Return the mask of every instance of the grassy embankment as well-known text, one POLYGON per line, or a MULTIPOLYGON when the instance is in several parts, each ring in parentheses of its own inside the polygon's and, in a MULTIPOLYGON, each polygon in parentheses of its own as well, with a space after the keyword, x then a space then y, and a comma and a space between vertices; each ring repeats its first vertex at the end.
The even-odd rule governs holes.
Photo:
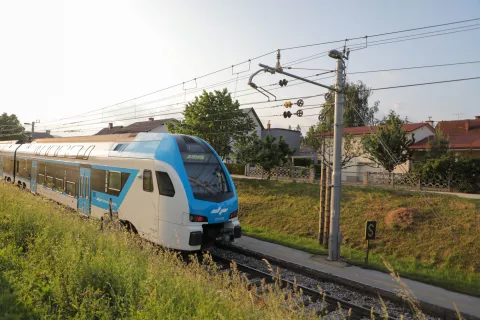
POLYGON ((286 302, 279 292, 269 293, 265 289, 268 299, 257 300, 248 290, 246 283, 238 273, 232 279, 226 274, 218 274, 213 265, 185 264, 176 255, 153 246, 132 235, 114 228, 99 230, 99 222, 83 219, 76 213, 8 185, 0 184, 0 319, 72 318, 85 319, 256 319, 296 319, 302 316, 279 305, 293 306, 295 302, 286 302))
MULTIPOLYGON (((435 194, 426 194, 429 204, 425 201, 424 196, 414 192, 377 188, 347 187, 342 188, 341 217, 341 228, 344 238, 342 256, 354 264, 363 264, 365 255, 364 227, 367 220, 377 220, 377 240, 371 242, 369 266, 386 272, 382 257, 388 261, 401 276, 430 283, 454 290, 480 296, 480 218, 479 201, 435 194), (401 208, 403 214, 386 216, 390 211, 401 208)), ((319 193, 319 186, 315 184, 235 179, 240 203, 239 218, 246 234, 257 238, 313 253, 324 254, 328 252, 317 244, 319 193)))

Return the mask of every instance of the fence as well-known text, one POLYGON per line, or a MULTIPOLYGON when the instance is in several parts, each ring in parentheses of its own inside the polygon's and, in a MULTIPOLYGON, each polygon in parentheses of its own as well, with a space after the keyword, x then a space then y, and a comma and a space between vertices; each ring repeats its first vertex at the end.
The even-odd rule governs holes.
MULTIPOLYGON (((315 180, 315 169, 311 168, 292 166, 287 167, 277 167, 273 169, 270 173, 271 174, 270 179, 275 180, 303 181, 314 182, 315 180)), ((267 173, 262 167, 256 166, 251 166, 247 165, 245 171, 247 176, 255 177, 259 177, 263 179, 267 179, 267 173)))
MULTIPOLYGON (((342 171, 342 185, 374 186, 394 188, 415 189, 430 191, 457 192, 464 192, 461 187, 464 182, 453 177, 431 177, 427 179, 421 179, 419 175, 412 173, 404 174, 406 173, 370 172, 342 171)), ((288 166, 290 167, 278 167, 272 170, 270 179, 274 180, 314 182, 318 181, 319 177, 318 173, 312 168, 288 166)), ((261 167, 247 166, 244 173, 248 176, 267 179, 267 173, 261 167)))

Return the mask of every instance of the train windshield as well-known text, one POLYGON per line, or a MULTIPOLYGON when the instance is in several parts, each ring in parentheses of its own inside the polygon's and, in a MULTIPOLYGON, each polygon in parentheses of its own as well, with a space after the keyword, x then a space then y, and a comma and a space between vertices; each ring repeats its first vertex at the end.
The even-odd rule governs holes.
POLYGON ((221 202, 233 197, 233 193, 226 178, 225 172, 217 158, 209 148, 201 141, 192 137, 182 136, 177 136, 177 140, 192 191, 195 198, 201 200, 216 202, 221 202))

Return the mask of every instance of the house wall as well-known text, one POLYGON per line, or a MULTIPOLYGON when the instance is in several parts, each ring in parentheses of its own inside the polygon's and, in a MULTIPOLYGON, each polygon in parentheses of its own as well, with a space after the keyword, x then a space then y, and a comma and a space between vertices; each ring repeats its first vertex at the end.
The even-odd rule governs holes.
POLYGON ((155 133, 168 133, 168 130, 166 125, 164 124, 161 125, 151 130, 150 132, 155 133))
MULTIPOLYGON (((387 172, 385 168, 377 164, 364 155, 351 159, 342 170, 342 181, 361 181, 364 172, 387 172)), ((415 141, 418 141, 434 134, 428 127, 422 127, 408 134, 407 136, 410 140, 413 134, 415 141)), ((412 163, 410 160, 397 166, 393 171, 395 173, 405 173, 412 169, 412 163)), ((330 162, 333 162, 333 137, 328 137, 326 140, 326 145, 330 145, 326 150, 325 155, 330 162)), ((364 154, 363 148, 361 143, 362 135, 353 136, 354 144, 359 147, 360 154, 364 154)), ((342 142, 342 150, 344 150, 344 142, 342 142)))
POLYGON ((262 139, 266 137, 268 135, 275 137, 278 141, 282 136, 291 149, 295 149, 294 157, 300 155, 301 132, 299 131, 285 129, 273 128, 271 129, 264 129, 261 134, 262 139))
POLYGON ((262 129, 261 125, 258 121, 257 119, 253 114, 253 112, 248 112, 248 116, 253 120, 255 127, 252 131, 249 132, 249 135, 256 133, 259 138, 262 137, 262 129))

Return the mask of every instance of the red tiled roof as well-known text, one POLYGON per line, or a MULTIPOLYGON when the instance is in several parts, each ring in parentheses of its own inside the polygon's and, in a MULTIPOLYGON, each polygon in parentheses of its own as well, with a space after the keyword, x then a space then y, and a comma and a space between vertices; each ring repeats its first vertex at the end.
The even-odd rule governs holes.
MULTIPOLYGON (((453 135, 448 137, 449 141, 449 149, 480 149, 480 133, 475 135, 453 135)), ((429 149, 429 142, 434 136, 430 136, 419 141, 413 144, 410 148, 415 149, 429 149)))
MULTIPOLYGON (((343 132, 344 134, 357 135, 369 134, 377 132, 378 128, 377 126, 364 126, 360 127, 350 127, 344 128, 343 132)), ((427 123, 409 123, 403 125, 403 129, 407 131, 407 132, 411 132, 420 128, 424 126, 428 126, 431 130, 434 133, 434 129, 427 123)), ((328 136, 329 136, 333 135, 333 131, 328 132, 324 134, 328 136)))
POLYGON ((470 134, 476 135, 480 134, 480 119, 464 119, 466 120, 444 121, 438 121, 437 127, 441 129, 443 133, 447 136, 460 135, 472 135, 470 134))

